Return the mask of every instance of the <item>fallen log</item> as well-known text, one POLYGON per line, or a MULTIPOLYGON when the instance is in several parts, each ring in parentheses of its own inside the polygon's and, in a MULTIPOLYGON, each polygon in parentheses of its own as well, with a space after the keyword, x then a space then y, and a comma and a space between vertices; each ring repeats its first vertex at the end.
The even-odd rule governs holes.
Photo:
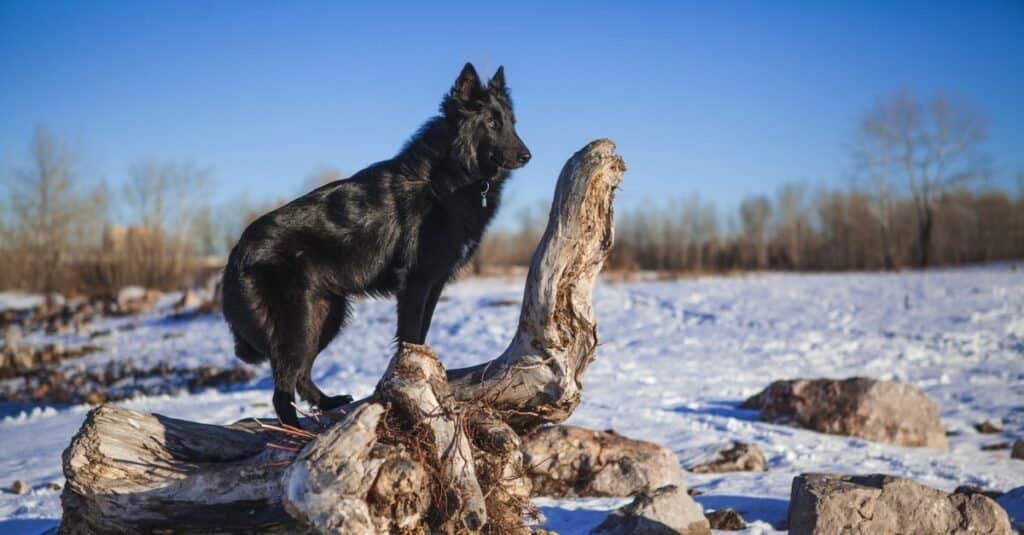
POLYGON ((92 411, 65 453, 62 533, 141 531, 204 533, 311 530, 318 533, 529 532, 522 520, 529 506, 530 480, 523 465, 520 437, 544 424, 564 421, 579 405, 584 373, 597 347, 597 328, 591 301, 593 288, 613 241, 613 197, 626 169, 610 140, 597 140, 570 157, 559 177, 546 230, 534 255, 527 279, 517 333, 501 356, 476 367, 446 371, 429 347, 401 344, 372 396, 337 411, 323 428, 306 419, 303 431, 248 420, 228 426, 205 425, 106 405, 92 411))

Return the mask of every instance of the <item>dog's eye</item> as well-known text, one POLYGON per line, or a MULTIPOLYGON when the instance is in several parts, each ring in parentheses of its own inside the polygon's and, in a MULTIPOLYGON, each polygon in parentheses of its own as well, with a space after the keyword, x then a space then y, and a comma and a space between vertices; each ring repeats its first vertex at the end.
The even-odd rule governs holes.
POLYGON ((488 128, 494 130, 498 129, 498 121, 494 118, 488 118, 486 124, 488 128))

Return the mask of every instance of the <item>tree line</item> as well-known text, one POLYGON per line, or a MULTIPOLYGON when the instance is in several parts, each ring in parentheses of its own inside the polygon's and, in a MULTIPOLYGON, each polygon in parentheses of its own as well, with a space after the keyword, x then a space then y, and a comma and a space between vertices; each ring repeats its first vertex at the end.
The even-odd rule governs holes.
POLYGON ((1019 194, 1014 198, 1001 191, 951 190, 930 207, 932 220, 928 242, 922 242, 918 208, 912 199, 893 199, 884 220, 874 208, 875 200, 864 189, 835 190, 823 189, 813 192, 801 185, 790 184, 780 188, 775 197, 757 196, 744 200, 736 217, 728 219, 726 232, 712 209, 683 204, 681 210, 665 208, 627 213, 617 228, 617 244, 611 262, 612 268, 675 271, 714 272, 741 270, 880 270, 922 266, 922 257, 928 257, 928 265, 952 265, 1024 258, 1024 198, 1019 194))
MULTIPOLYGON (((771 194, 746 197, 733 213, 725 213, 694 194, 666 204, 629 210, 618 216, 616 245, 606 266, 618 270, 642 269, 675 272, 724 272, 738 270, 869 270, 969 263, 1024 258, 1024 172, 1018 173, 1016 193, 989 187, 991 164, 981 147, 988 131, 985 116, 963 101, 940 94, 926 101, 904 91, 878 101, 855 127, 855 141, 850 151, 851 177, 839 186, 812 188, 800 183, 785 184, 771 194)), ((169 289, 184 286, 216 268, 248 222, 285 200, 260 203, 242 199, 216 207, 208 201, 213 179, 211 171, 186 162, 143 160, 132 166, 120 191, 111 191, 103 182, 88 187, 75 153, 41 126, 32 137, 27 162, 8 173, 6 198, 0 199, 0 287, 43 292, 108 293, 128 284, 169 289)), ((546 206, 522 212, 518 228, 490 232, 473 260, 473 267, 527 265, 546 221, 546 206)), ((304 184, 308 189, 341 177, 337 171, 328 168, 313 173, 304 184)))
MULTIPOLYGON (((1024 170, 1016 175, 1016 193, 991 187, 992 167, 981 146, 988 130, 985 117, 966 102, 940 94, 926 101, 904 91, 879 101, 865 113, 855 129, 855 141, 850 151, 851 176, 839 186, 813 188, 801 183, 785 183, 772 194, 745 197, 734 214, 722 215, 713 204, 704 202, 695 194, 658 206, 646 205, 618 216, 615 248, 605 266, 620 270, 642 269, 675 272, 726 272, 740 270, 875 270, 962 264, 1024 258, 1024 170)), ((527 264, 536 238, 543 229, 543 219, 525 214, 517 231, 492 234, 482 251, 483 263, 527 264)))

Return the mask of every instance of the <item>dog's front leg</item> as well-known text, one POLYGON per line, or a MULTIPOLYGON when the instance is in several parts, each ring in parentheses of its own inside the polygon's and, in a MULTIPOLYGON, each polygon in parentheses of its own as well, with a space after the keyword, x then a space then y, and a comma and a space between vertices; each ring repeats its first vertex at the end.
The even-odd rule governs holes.
POLYGON ((438 282, 431 286, 425 305, 420 334, 420 338, 425 341, 432 322, 432 317, 438 301, 444 287, 444 282, 438 282))
POLYGON ((425 330, 423 324, 427 304, 432 286, 428 281, 417 278, 412 278, 398 296, 398 316, 397 337, 400 342, 407 342, 417 344, 423 344, 425 339, 425 330))

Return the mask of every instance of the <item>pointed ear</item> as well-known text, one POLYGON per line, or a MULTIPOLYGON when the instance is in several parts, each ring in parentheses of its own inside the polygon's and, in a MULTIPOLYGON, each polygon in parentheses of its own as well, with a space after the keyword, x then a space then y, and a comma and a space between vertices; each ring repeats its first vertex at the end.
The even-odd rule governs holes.
POLYGON ((488 85, 489 90, 493 92, 505 92, 506 90, 504 71, 503 66, 499 66, 499 67, 491 79, 488 85))
POLYGON ((469 100, 473 95, 477 91, 481 88, 481 83, 476 71, 472 64, 467 62, 463 68, 459 76, 453 86, 450 93, 452 97, 464 101, 469 100))

